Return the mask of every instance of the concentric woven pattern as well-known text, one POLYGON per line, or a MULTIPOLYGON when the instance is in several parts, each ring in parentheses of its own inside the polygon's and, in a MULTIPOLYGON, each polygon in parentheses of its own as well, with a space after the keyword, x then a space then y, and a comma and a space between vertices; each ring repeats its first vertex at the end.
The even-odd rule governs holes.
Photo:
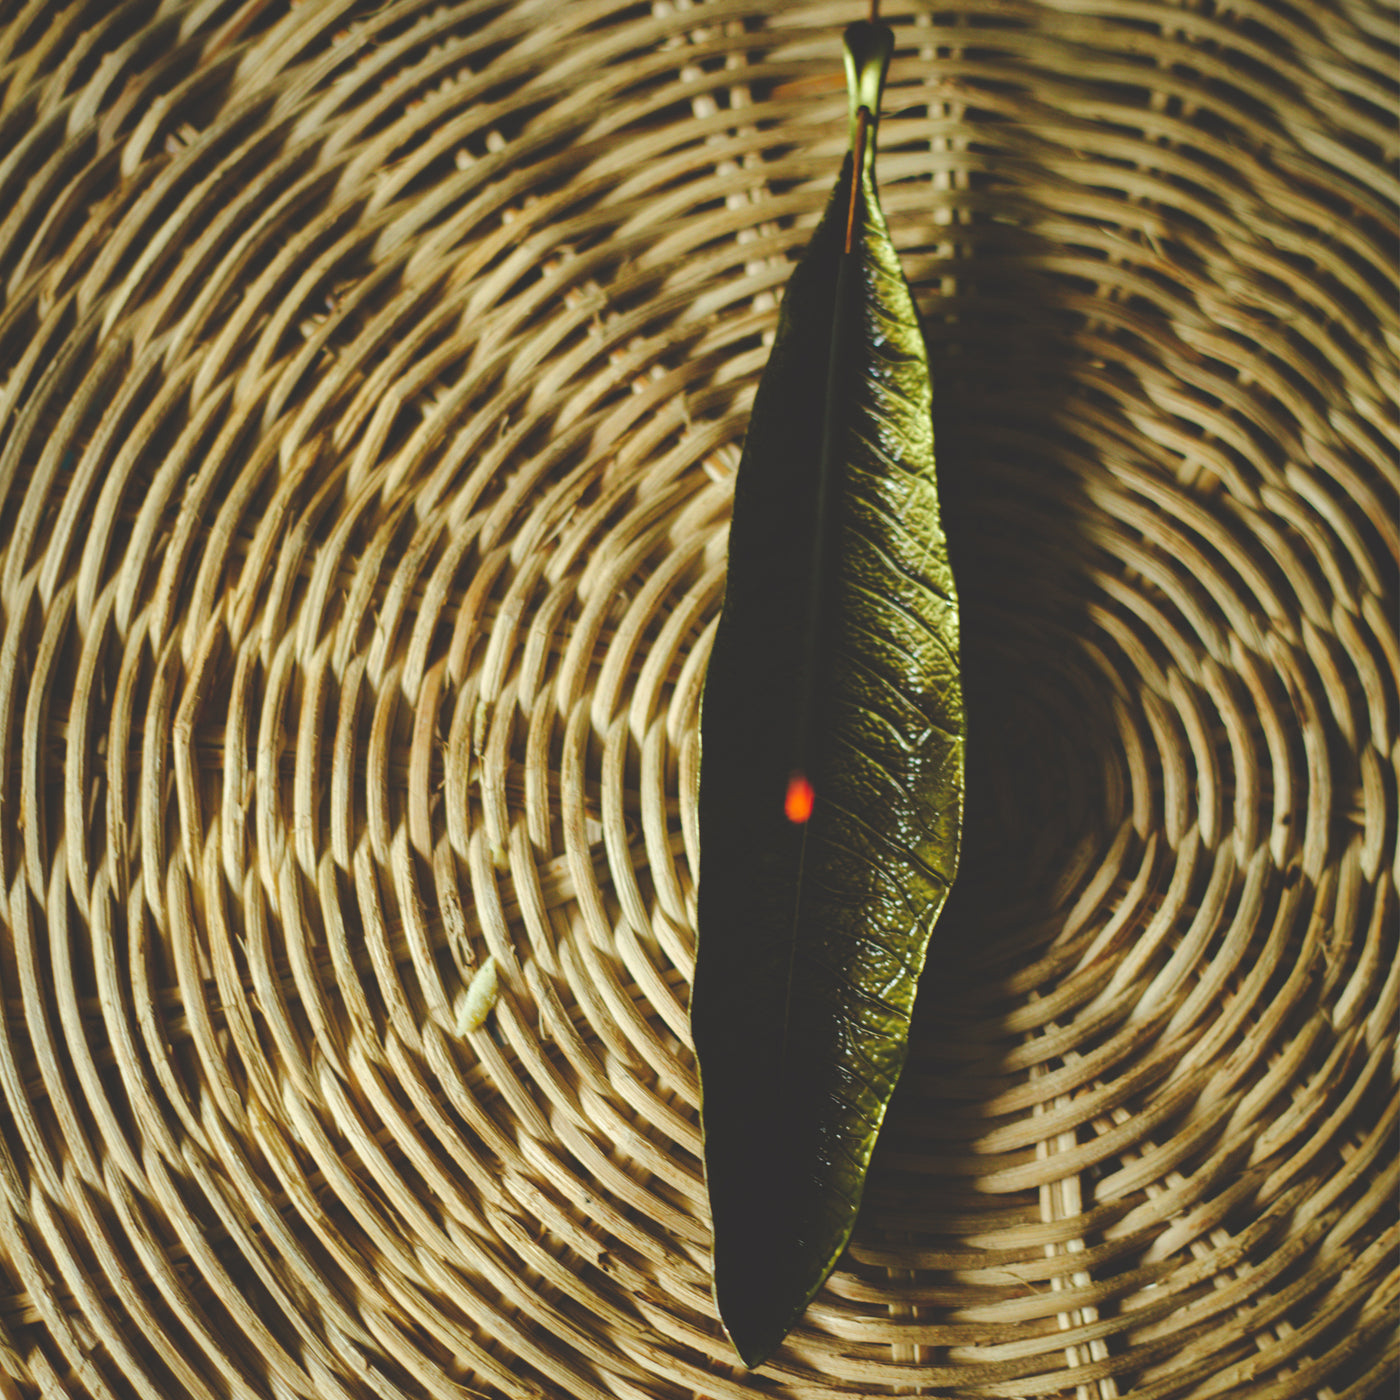
POLYGON ((888 215, 922 308, 936 372, 941 483, 963 598, 971 777, 965 867, 934 950, 913 1044, 848 1257, 770 1366, 739 1369, 715 1321, 687 1002, 694 950, 697 702, 721 596, 732 473, 785 277, 824 200, 845 140, 838 34, 857 6, 599 1, 129 4, 10 7, 0 38, 0 1093, 0 1394, 10 1397, 575 1397, 579 1400, 886 1396, 1354 1397, 1380 1390, 1395 1368, 1397 983, 1396 13, 1357 0, 885 4, 898 33, 879 163, 888 215), (482 1029, 458 1031, 467 982, 493 956, 502 990, 482 1029))

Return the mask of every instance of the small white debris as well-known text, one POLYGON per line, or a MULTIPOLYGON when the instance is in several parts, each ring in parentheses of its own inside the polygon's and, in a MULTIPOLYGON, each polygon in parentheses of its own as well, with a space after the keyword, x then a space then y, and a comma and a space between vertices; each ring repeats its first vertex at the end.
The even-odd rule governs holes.
POLYGON ((498 979, 496 965, 492 956, 488 956, 482 965, 476 970, 464 994, 458 998, 456 1024, 457 1034, 461 1036, 477 1030, 482 1026, 497 1000, 498 992, 498 979))

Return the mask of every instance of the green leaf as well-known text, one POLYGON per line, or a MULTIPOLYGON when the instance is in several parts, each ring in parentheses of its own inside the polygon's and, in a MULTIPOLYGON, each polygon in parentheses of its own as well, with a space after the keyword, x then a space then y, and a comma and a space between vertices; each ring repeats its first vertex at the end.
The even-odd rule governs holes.
POLYGON ((936 497, 929 369, 917 314, 879 207, 873 176, 874 122, 893 37, 883 25, 855 24, 846 33, 853 144, 822 221, 787 287, 774 348, 758 390, 735 490, 726 595, 705 688, 701 726, 699 944, 691 1017, 700 1073, 707 1182, 714 1224, 715 1297, 724 1325, 746 1365, 759 1365, 782 1341, 834 1267, 854 1224, 875 1140, 906 1055, 910 1017, 930 935, 955 872, 961 823, 964 725, 959 673, 957 604, 936 497), (790 821, 784 809, 795 771, 809 779, 816 797, 808 822, 790 821), (853 175, 857 182, 850 252, 845 247, 853 175))

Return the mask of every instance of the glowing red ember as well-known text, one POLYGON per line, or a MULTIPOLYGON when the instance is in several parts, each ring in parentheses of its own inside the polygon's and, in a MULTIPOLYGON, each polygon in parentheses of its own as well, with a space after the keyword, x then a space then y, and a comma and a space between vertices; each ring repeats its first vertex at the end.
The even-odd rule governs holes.
POLYGON ((784 809, 788 820, 796 824, 806 823, 811 815, 814 803, 814 789, 803 773, 797 771, 790 778, 786 794, 784 809))

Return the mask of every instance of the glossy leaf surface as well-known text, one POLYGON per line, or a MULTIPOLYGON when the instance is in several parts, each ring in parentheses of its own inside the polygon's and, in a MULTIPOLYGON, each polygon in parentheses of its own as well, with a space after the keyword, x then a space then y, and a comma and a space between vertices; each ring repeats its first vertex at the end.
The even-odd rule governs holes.
POLYGON ((699 946, 691 1015, 701 1079, 707 1181, 714 1224, 715 1293, 723 1322, 746 1365, 758 1365, 779 1345, 831 1271, 851 1235, 877 1134, 906 1055, 910 1016, 930 937, 956 868, 962 808, 963 729, 956 602, 936 495, 928 361, 915 309, 879 207, 873 176, 874 124, 857 111, 876 113, 891 41, 884 26, 857 24, 847 31, 853 143, 823 219, 789 283, 770 360, 759 387, 736 484, 725 602, 706 681, 701 724, 699 946), (811 811, 805 822, 806 793, 793 784, 794 772, 811 781, 811 811))

